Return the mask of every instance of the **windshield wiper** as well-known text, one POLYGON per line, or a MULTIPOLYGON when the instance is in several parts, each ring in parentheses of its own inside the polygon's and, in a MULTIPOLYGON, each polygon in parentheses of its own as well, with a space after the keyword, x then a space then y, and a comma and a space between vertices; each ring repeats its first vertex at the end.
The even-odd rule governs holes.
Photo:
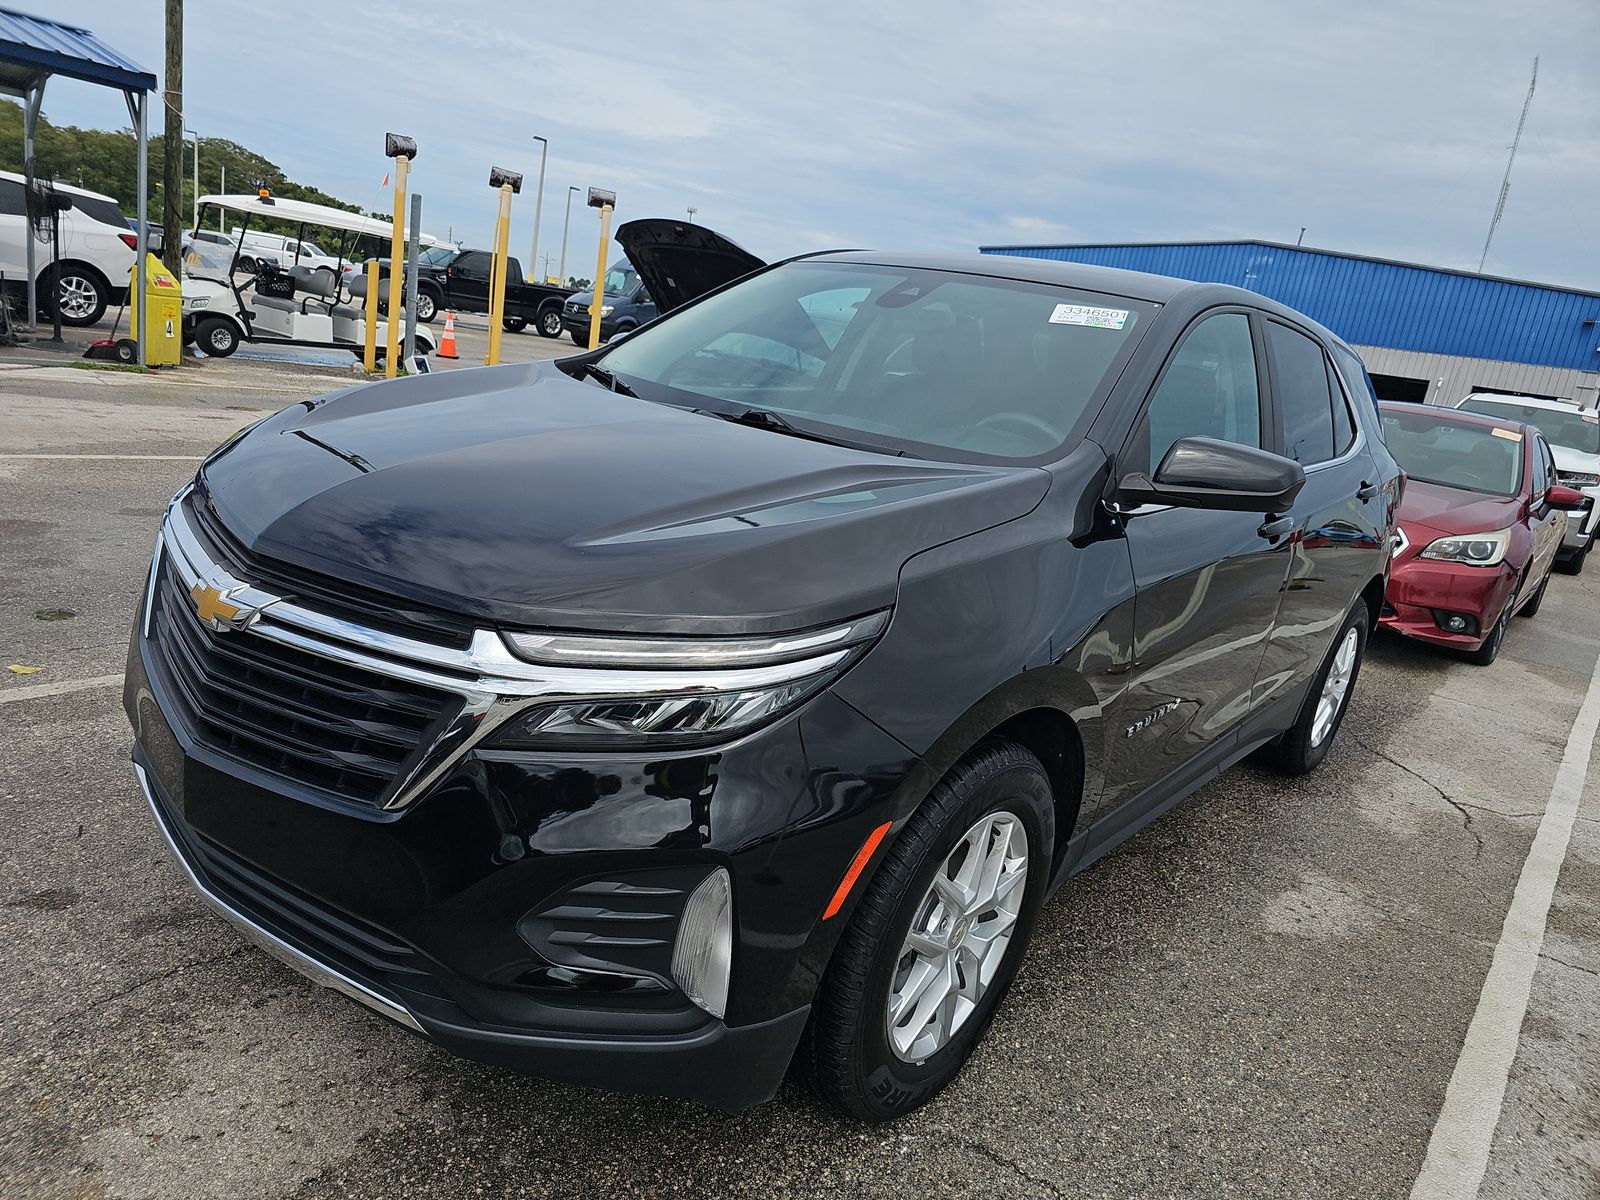
POLYGON ((590 362, 581 365, 581 369, 587 374, 599 381, 611 391, 633 398, 638 398, 636 392, 624 383, 617 379, 614 373, 596 363, 590 362))

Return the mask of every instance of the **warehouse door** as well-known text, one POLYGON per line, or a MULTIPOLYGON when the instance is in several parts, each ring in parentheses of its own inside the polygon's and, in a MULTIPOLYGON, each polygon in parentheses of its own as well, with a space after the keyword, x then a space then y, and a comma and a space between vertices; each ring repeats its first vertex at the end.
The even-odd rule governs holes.
POLYGON ((1430 384, 1429 380, 1371 373, 1370 377, 1378 400, 1414 403, 1425 403, 1430 384))

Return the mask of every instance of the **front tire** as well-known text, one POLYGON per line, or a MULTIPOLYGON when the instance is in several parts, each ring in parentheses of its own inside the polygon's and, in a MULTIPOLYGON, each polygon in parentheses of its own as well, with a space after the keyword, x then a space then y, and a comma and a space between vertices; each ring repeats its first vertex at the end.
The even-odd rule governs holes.
POLYGON ((1478 649, 1463 654, 1466 661, 1479 666, 1488 666, 1496 661, 1502 649, 1505 635, 1508 630, 1511 615, 1515 605, 1515 593, 1513 593, 1491 630, 1478 649))
POLYGON ((528 323, 526 318, 518 316, 519 317, 504 317, 502 323, 505 332, 513 333, 517 333, 525 329, 528 323))
POLYGON ((1518 612, 1518 616, 1528 618, 1535 616, 1539 610, 1549 585, 1549 575, 1548 572, 1537 590, 1518 612))
POLYGON ((1364 655, 1370 628, 1370 612, 1365 601, 1359 598, 1340 630, 1313 683, 1295 723, 1270 750, 1268 757, 1279 770, 1289 775, 1303 775, 1313 771, 1325 757, 1342 724, 1364 655))
POLYGON ((211 318, 197 322, 195 329, 195 343, 210 357, 225 358, 231 356, 238 347, 239 340, 237 331, 229 321, 221 318, 211 318))
POLYGON ((899 1118, 928 1102, 955 1078, 984 1032, 1017 972, 1048 886, 1056 839, 1054 802, 1048 777, 1037 759, 1014 741, 995 737, 977 748, 936 786, 893 843, 850 919, 814 1006, 796 1062, 820 1097, 857 1119, 876 1122, 899 1118))

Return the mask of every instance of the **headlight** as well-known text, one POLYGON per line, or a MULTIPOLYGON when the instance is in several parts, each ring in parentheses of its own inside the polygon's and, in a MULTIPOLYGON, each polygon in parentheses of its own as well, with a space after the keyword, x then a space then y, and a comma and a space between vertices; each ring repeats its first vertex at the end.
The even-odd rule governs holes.
POLYGON ((611 315, 614 310, 614 306, 610 305, 603 305, 600 311, 602 318, 611 315))
POLYGON ((1557 471, 1559 482, 1569 487, 1582 488, 1600 485, 1600 475, 1586 472, 1565 472, 1557 471))
POLYGON ((572 670, 586 669, 582 697, 540 704, 509 720, 489 741, 496 748, 586 749, 624 747, 685 747, 727 740, 765 724, 819 692, 856 661, 888 625, 886 610, 837 625, 797 633, 748 638, 704 638, 508 633, 503 636, 515 655, 530 662, 572 670))
POLYGON ((209 297, 192 297, 186 302, 190 308, 197 309, 209 307, 209 297))
POLYGON ((1420 557, 1431 560, 1453 562, 1477 566, 1492 566, 1501 562, 1508 546, 1511 530, 1507 528, 1497 531, 1440 538, 1429 544, 1422 552, 1420 557))

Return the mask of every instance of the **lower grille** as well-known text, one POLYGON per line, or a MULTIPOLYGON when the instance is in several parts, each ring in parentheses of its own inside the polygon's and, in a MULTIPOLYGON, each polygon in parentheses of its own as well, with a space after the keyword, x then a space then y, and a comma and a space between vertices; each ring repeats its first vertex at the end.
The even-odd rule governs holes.
POLYGON ((370 672, 243 632, 215 633, 197 621, 185 587, 168 555, 162 557, 150 629, 157 661, 179 715, 192 737, 214 751, 337 799, 367 805, 380 805, 411 757, 431 745, 460 708, 460 698, 370 672))

